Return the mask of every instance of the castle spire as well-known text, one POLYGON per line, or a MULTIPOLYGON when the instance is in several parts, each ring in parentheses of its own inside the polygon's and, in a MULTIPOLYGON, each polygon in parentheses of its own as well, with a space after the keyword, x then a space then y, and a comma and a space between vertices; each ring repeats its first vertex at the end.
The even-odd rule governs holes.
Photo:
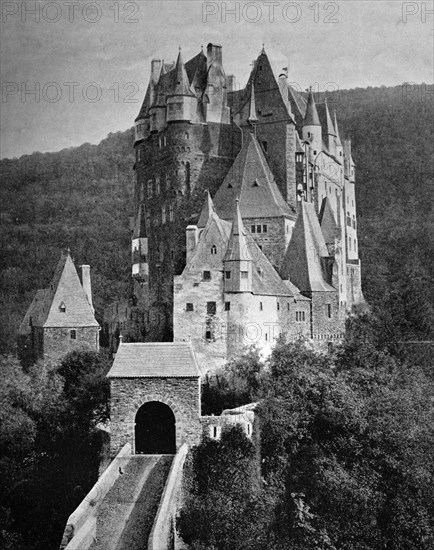
POLYGON ((247 244, 246 237, 246 233, 240 212, 239 199, 236 199, 235 204, 233 223, 226 253, 223 261, 246 261, 251 262, 252 260, 247 244))
POLYGON ((172 95, 195 96, 191 88, 186 71, 182 56, 181 47, 179 47, 179 52, 175 68, 175 77, 174 90, 172 95))
POLYGON ((251 125, 254 133, 256 134, 256 124, 258 121, 256 114, 256 104, 255 100, 254 83, 252 79, 251 85, 250 106, 248 121, 251 125))
POLYGON ((212 214, 215 212, 214 207, 214 206, 209 190, 206 190, 206 197, 204 205, 201 213, 199 219, 197 226, 199 228, 204 228, 212 214))
POLYGON ((334 110, 334 125, 336 137, 336 147, 341 147, 342 149, 342 144, 339 133, 337 118, 336 110, 334 110))
POLYGON ((307 106, 305 116, 303 122, 303 126, 321 126, 316 106, 313 93, 312 91, 312 87, 310 87, 307 106))

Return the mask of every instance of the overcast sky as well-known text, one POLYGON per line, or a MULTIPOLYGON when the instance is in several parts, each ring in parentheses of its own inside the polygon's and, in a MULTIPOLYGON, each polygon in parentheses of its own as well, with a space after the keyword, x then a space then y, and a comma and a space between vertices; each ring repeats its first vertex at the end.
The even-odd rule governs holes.
POLYGON ((403 84, 402 82, 433 83, 433 14, 433 2, 369 1, 364 0, 327 2, 304 1, 292 2, 261 2, 143 1, 129 2, 109 0, 87 1, 26 1, 28 13, 23 10, 21 1, 1 0, 2 13, 1 32, 1 157, 12 157, 37 151, 54 151, 88 142, 97 143, 109 133, 130 128, 137 114, 147 86, 151 59, 159 56, 168 61, 174 61, 181 45, 185 60, 196 54, 210 41, 222 44, 224 65, 227 74, 233 73, 242 87, 246 82, 252 61, 260 52, 263 45, 277 68, 289 66, 289 80, 304 89, 313 84, 317 90, 403 84))

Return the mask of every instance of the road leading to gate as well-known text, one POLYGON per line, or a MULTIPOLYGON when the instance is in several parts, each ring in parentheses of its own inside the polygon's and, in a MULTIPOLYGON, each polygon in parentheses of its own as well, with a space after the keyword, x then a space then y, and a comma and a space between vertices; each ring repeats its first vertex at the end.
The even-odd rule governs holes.
POLYGON ((96 539, 89 550, 141 550, 147 547, 148 538, 150 533, 173 458, 169 455, 136 455, 131 459, 102 502, 97 514, 96 539))

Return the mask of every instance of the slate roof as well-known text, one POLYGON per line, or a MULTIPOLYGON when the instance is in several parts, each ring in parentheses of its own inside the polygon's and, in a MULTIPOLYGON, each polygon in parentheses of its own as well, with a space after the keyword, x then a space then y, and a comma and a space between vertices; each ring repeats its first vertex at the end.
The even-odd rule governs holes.
POLYGON ((335 291, 335 289, 325 281, 322 266, 322 260, 329 256, 328 250, 320 227, 318 218, 316 214, 314 205, 303 200, 300 204, 300 209, 287 250, 281 271, 284 278, 289 279, 299 288, 301 292, 322 291, 335 291))
POLYGON ((326 196, 322 201, 321 208, 319 218, 321 228, 326 244, 334 244, 336 238, 339 237, 340 230, 336 222, 335 217, 329 200, 326 196))
POLYGON ((186 342, 164 342, 162 343, 121 343, 116 354, 113 364, 107 376, 109 378, 199 378, 200 374, 196 359, 191 344, 186 342))
MULTIPOLYGON (((253 262, 253 294, 260 295, 287 296, 292 296, 297 297, 299 291, 286 284, 281 278, 268 259, 256 243, 249 231, 245 229, 242 220, 238 219, 236 223, 239 227, 234 229, 239 233, 240 222, 243 228, 243 233, 242 237, 247 244, 242 247, 249 251, 249 255, 253 262)), ((186 267, 187 270, 194 266, 203 264, 203 243, 210 244, 209 235, 211 234, 218 235, 219 243, 214 243, 222 247, 226 254, 216 255, 214 261, 219 261, 218 269, 223 270, 223 258, 227 259, 227 251, 230 245, 233 224, 225 220, 220 219, 212 205, 212 200, 211 205, 210 215, 205 227, 200 234, 198 245, 189 262, 186 267)), ((207 198, 206 203, 210 200, 207 198)), ((242 257, 243 260, 248 258, 242 257)))
POLYGON ((255 136, 250 132, 246 137, 242 148, 213 199, 216 210, 220 217, 227 220, 233 220, 233 203, 239 197, 241 215, 243 219, 250 218, 269 218, 286 216, 293 218, 293 214, 290 208, 281 195, 261 148, 255 136))
POLYGON ((303 122, 303 126, 314 125, 321 126, 314 98, 312 91, 310 91, 307 104, 305 115, 303 122))
POLYGON ((336 132, 332 121, 326 100, 325 102, 317 105, 317 110, 318 114, 322 127, 323 134, 328 135, 336 136, 336 132))
POLYGON ((80 281, 72 259, 69 253, 63 254, 57 265, 54 276, 48 289, 38 291, 19 329, 21 333, 28 331, 31 316, 33 326, 54 327, 99 327, 80 281), (65 312, 61 312, 60 305, 65 305, 65 312))

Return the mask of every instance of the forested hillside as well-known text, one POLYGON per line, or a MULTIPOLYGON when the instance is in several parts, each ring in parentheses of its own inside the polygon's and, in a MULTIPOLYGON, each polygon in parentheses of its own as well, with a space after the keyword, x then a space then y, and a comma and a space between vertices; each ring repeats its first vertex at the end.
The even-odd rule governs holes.
MULTIPOLYGON (((433 207, 434 193, 433 172, 433 99, 423 86, 359 89, 338 91, 328 95, 329 107, 337 110, 341 134, 352 139, 357 181, 357 200, 363 287, 366 298, 387 327, 384 337, 393 345, 404 340, 430 340, 434 322, 434 235, 433 207)), ((85 262, 91 264, 97 317, 101 321, 104 306, 117 298, 128 296, 130 291, 129 268, 129 218, 132 214, 133 172, 133 140, 132 131, 110 135, 97 146, 88 144, 54 153, 36 153, 16 159, 1 161, 2 190, 1 258, 2 310, 0 352, 14 352, 16 330, 36 290, 49 284, 62 247, 70 246, 77 264, 85 262)), ((412 345, 404 347, 413 353, 422 348, 412 345)))

